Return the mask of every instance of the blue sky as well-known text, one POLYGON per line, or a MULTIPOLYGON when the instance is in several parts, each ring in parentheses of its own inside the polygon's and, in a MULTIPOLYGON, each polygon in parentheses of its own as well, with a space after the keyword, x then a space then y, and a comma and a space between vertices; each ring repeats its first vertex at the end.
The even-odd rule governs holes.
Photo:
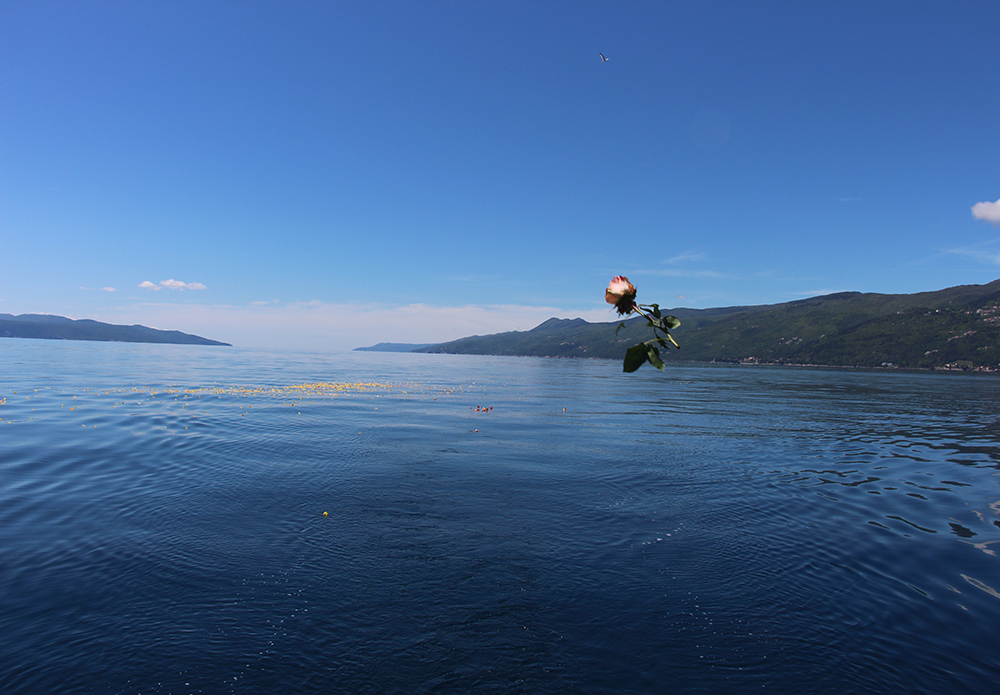
POLYGON ((242 345, 342 350, 381 341, 436 342, 473 334, 530 328, 551 316, 613 321, 602 291, 613 275, 626 274, 638 288, 640 301, 697 308, 781 302, 840 290, 909 293, 1000 278, 1000 3, 951 1, 529 2, 58 2, 6 0, 0 12, 0 312, 53 314, 182 330, 242 345))

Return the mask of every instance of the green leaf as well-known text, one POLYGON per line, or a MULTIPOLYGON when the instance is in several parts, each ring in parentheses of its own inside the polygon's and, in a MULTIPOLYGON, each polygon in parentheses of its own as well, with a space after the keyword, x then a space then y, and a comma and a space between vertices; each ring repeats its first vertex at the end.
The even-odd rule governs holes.
POLYGON ((647 354, 647 358, 650 363, 651 364, 658 369, 665 370, 665 365, 660 357, 658 348, 654 345, 648 345, 647 354))
POLYGON ((647 347, 643 342, 628 349, 625 356, 623 366, 623 371, 627 373, 634 372, 646 362, 649 357, 647 347))
POLYGON ((625 321, 623 321, 617 326, 615 334, 617 335, 620 330, 626 325, 625 321))
POLYGON ((670 315, 661 318, 668 329, 675 329, 681 325, 681 321, 674 316, 670 315))

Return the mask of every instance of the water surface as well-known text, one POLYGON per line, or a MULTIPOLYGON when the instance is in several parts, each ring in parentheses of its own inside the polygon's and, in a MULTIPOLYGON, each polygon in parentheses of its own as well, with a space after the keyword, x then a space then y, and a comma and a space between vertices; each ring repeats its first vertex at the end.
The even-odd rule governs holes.
POLYGON ((0 691, 79 693, 651 693, 993 693, 1000 675, 1000 378, 984 375, 684 365, 623 375, 617 362, 369 353, 334 355, 216 348, 4 339, 0 344, 0 575, 0 691))

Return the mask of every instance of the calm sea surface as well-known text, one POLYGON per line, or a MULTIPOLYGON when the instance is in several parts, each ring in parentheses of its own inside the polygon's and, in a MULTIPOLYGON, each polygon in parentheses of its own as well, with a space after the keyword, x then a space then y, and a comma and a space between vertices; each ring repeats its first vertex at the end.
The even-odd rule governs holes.
POLYGON ((0 345, 0 683, 1 693, 928 693, 996 693, 1000 687, 1000 376, 683 365, 625 375, 617 362, 366 353, 332 355, 216 348, 2 339, 0 345))

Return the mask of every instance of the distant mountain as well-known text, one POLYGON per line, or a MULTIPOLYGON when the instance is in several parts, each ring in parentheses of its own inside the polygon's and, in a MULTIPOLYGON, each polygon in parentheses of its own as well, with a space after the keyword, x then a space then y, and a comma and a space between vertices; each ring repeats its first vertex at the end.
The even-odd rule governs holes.
POLYGON ((429 347, 434 344, 423 343, 419 344, 382 342, 368 347, 360 347, 354 348, 354 351, 396 352, 412 352, 422 348, 429 347))
MULTIPOLYGON (((663 354, 664 358, 689 361, 875 367, 1000 370, 1000 279, 985 285, 966 285, 933 292, 904 295, 847 292, 773 305, 729 307, 701 310, 680 308, 661 311, 677 316, 683 324, 672 333, 683 349, 663 354)), ((420 352, 622 359, 627 347, 653 337, 643 318, 631 318, 616 336, 615 329, 619 322, 591 323, 583 320, 552 318, 531 330, 469 337, 416 350, 420 352)))
POLYGON ((54 315, 26 314, 18 315, 0 314, 0 337, 98 341, 230 346, 230 344, 172 330, 168 331, 149 328, 139 325, 128 326, 109 324, 87 319, 75 320, 54 315))

